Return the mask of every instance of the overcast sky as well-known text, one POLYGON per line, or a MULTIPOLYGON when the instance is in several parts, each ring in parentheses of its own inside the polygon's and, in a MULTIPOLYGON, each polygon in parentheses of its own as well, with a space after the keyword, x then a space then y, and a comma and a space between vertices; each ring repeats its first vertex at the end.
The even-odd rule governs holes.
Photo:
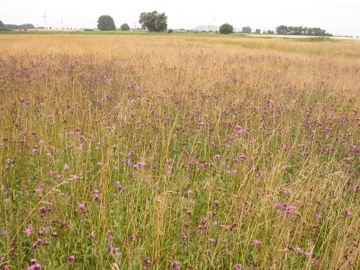
POLYGON ((132 27, 139 26, 138 20, 141 12, 148 12, 156 10, 160 13, 165 12, 168 17, 168 28, 182 28, 191 29, 198 25, 220 25, 224 23, 230 23, 236 28, 241 28, 249 25, 254 31, 257 27, 262 30, 274 30, 278 25, 313 27, 319 27, 334 35, 343 35, 360 36, 360 0, 300 0, 296 1, 286 0, 250 0, 246 1, 214 0, 201 1, 189 0, 174 1, 166 0, 154 0, 150 1, 142 0, 128 1, 112 0, 93 1, 75 0, 62 0, 58 1, 48 0, 0 0, 0 20, 7 24, 17 24, 30 23, 37 27, 42 26, 57 28, 61 28, 61 24, 64 28, 96 28, 98 16, 109 15, 113 17, 117 28, 124 23, 128 23, 132 27), (46 20, 43 19, 46 12, 46 20))

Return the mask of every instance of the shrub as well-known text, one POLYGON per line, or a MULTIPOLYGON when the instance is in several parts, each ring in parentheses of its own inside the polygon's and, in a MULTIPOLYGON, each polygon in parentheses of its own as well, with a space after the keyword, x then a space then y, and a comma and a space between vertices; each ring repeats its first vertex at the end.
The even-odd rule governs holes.
POLYGON ((233 26, 227 23, 226 23, 220 26, 220 33, 223 34, 228 34, 233 33, 233 26))
POLYGON ((130 29, 129 25, 127 23, 123 23, 125 24, 122 24, 120 28, 122 32, 123 31, 129 31, 130 29))

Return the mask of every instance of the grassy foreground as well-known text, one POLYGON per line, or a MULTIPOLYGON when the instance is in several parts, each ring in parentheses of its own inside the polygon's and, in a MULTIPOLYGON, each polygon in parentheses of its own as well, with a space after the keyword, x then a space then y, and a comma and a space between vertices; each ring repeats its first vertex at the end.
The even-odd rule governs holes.
POLYGON ((135 36, 1 35, 0 44, 0 269, 317 269, 360 269, 360 196, 360 47, 357 41, 312 41, 218 37, 151 35, 135 36))

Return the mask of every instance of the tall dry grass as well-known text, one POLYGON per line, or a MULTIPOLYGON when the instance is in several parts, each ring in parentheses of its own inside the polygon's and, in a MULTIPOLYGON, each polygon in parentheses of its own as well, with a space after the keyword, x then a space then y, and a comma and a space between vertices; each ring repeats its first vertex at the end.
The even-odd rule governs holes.
POLYGON ((360 50, 356 41, 310 41, 186 35, 103 36, 91 35, 0 35, 0 110, 1 128, 0 157, 1 178, 0 261, 2 269, 44 268, 51 269, 247 269, 359 269, 359 166, 360 50))

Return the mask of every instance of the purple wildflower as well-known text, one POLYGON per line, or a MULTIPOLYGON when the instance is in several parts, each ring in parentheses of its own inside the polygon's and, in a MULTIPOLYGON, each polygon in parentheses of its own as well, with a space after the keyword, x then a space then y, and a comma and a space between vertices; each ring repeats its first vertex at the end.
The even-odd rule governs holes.
POLYGON ((259 240, 258 239, 254 239, 253 242, 254 245, 260 245, 262 242, 259 240))
POLYGON ((151 261, 149 257, 148 257, 144 259, 144 263, 146 266, 150 266, 151 265, 151 261))
POLYGON ((234 266, 234 270, 241 270, 242 269, 242 265, 240 264, 238 264, 234 266))
POLYGON ((182 240, 185 242, 189 241, 188 240, 188 237, 186 236, 182 236, 182 240))
POLYGON ((74 261, 75 260, 75 256, 74 255, 70 255, 67 257, 68 261, 74 261))
POLYGON ((71 167, 67 164, 66 164, 63 166, 63 170, 67 170, 71 167))
POLYGON ((284 208, 285 213, 289 213, 296 209, 296 207, 292 205, 286 205, 284 208))
POLYGON ((78 203, 78 206, 81 211, 84 212, 86 211, 85 208, 84 204, 80 203, 78 203))
POLYGON ((215 243, 217 241, 215 239, 211 238, 210 238, 207 240, 211 243, 215 243))
POLYGON ((33 227, 32 226, 28 226, 23 232, 27 235, 30 235, 33 231, 33 227))
POLYGON ((176 269, 180 269, 180 265, 179 262, 175 261, 176 262, 172 262, 170 265, 170 267, 176 269))

